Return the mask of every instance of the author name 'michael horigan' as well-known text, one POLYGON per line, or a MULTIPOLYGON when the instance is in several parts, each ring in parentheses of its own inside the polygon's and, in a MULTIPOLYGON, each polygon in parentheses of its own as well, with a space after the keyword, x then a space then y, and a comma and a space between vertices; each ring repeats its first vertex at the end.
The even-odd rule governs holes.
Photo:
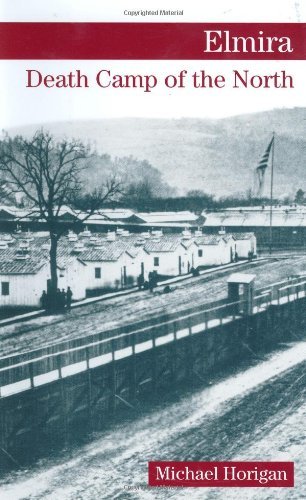
POLYGON ((227 482, 236 481, 251 482, 257 482, 261 485, 275 481, 280 482, 286 482, 288 479, 286 470, 266 469, 259 469, 256 465, 250 470, 241 469, 236 466, 213 466, 210 468, 200 468, 197 470, 192 469, 185 465, 180 468, 169 466, 161 467, 156 465, 156 480, 161 481, 168 481, 183 482, 190 481, 194 482, 201 481, 214 482, 218 481, 227 482))

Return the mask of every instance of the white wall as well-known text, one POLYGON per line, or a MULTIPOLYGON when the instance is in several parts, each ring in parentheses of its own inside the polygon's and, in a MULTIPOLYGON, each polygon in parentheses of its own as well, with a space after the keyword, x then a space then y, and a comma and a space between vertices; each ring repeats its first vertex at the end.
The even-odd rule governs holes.
POLYGON ((76 259, 70 262, 64 270, 58 269, 58 288, 67 290, 67 288, 69 285, 73 293, 73 300, 83 300, 86 296, 86 291, 87 285, 89 281, 89 269, 87 265, 76 259))
POLYGON ((147 280, 148 278, 148 274, 150 270, 151 261, 152 261, 151 257, 143 248, 139 248, 136 256, 132 259, 126 263, 127 267, 127 273, 130 278, 133 278, 134 283, 137 284, 137 278, 141 273, 142 266, 141 265, 143 262, 144 272, 144 279, 147 280))
POLYGON ((199 257, 197 251, 197 261, 196 266, 210 266, 221 265, 225 264, 230 263, 230 245, 223 240, 219 241, 218 245, 199 245, 197 250, 202 250, 204 256, 199 257))
POLYGON ((256 246, 256 238, 257 237, 253 236, 249 239, 245 240, 236 240, 236 249, 239 258, 248 258, 248 254, 251 250, 255 255, 257 251, 256 246))
POLYGON ((117 261, 96 261, 92 262, 86 261, 88 272, 86 280, 86 288, 91 290, 101 288, 108 288, 119 289, 124 287, 124 267, 126 268, 127 286, 136 283, 137 277, 140 273, 140 263, 136 261, 126 253, 123 253, 117 261), (95 278, 95 268, 101 268, 101 278, 95 278))
POLYGON ((49 272, 48 265, 45 265, 36 275, 32 274, 18 274, 14 275, 12 274, 8 275, 0 274, 0 307, 20 306, 31 307, 40 307, 40 300, 43 290, 47 291, 47 280, 49 276, 49 272), (9 295, 1 295, 1 282, 9 282, 9 295))
POLYGON ((194 259, 196 259, 196 246, 192 245, 189 249, 185 249, 181 244, 175 251, 169 252, 150 252, 149 265, 149 271, 156 270, 158 274, 162 275, 173 276, 179 275, 179 256, 181 259, 181 274, 187 274, 192 266, 192 254, 194 254, 194 259), (154 266, 154 257, 159 257, 159 266, 154 266))
POLYGON ((236 245, 236 240, 232 237, 228 237, 225 241, 226 245, 228 249, 228 256, 229 262, 232 261, 234 261, 235 257, 235 254, 237 250, 236 245))
MULTIPOLYGON (((47 291, 47 281, 50 277, 49 263, 47 264, 36 274, 18 274, 0 275, 0 306, 7 307, 11 306, 18 307, 22 306, 27 307, 41 307, 40 300, 43 290, 47 291), (9 295, 1 295, 1 282, 9 282, 9 295)), ((58 269, 58 288, 66 290, 69 285, 73 292, 73 300, 80 300, 85 298, 89 272, 87 266, 76 259, 70 262, 65 269, 58 269)))

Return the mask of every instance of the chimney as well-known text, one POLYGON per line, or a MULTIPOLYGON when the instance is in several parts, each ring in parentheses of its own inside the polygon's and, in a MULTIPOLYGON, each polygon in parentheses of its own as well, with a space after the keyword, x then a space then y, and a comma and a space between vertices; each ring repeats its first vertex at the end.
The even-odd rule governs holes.
POLYGON ((23 240, 22 240, 19 245, 19 247, 22 251, 26 252, 29 251, 30 247, 30 245, 29 241, 23 240))
POLYGON ((135 243, 135 246, 140 247, 138 246, 143 246, 145 244, 146 240, 141 236, 139 237, 138 237, 135 243))
POLYGON ((152 230, 152 236, 156 238, 156 237, 159 238, 163 236, 163 234, 162 230, 152 230))
POLYGON ((143 232, 141 233, 141 237, 145 239, 149 239, 151 236, 150 232, 148 230, 147 232, 143 232))
POLYGON ((69 231, 68 234, 68 239, 70 242, 74 242, 78 241, 78 237, 77 234, 72 231, 69 231))
POLYGON ((8 242, 3 239, 0 239, 0 247, 1 251, 3 249, 7 249, 8 247, 8 242))
POLYGON ((188 240, 191 239, 192 234, 191 233, 189 230, 185 229, 182 231, 182 235, 184 240, 188 240))
POLYGON ((116 240, 116 233, 113 231, 108 231, 106 236, 106 240, 110 242, 112 242, 116 240))
POLYGON ((91 237, 90 235, 89 244, 91 245, 95 245, 97 241, 97 238, 96 237, 92 235, 91 237))
POLYGON ((75 253, 81 253, 85 248, 84 244, 82 243, 84 242, 77 241, 74 246, 73 251, 75 253))
POLYGON ((91 231, 89 230, 88 229, 87 225, 80 235, 84 237, 90 238, 91 236, 91 231))
POLYGON ((29 258, 29 255, 30 245, 29 241, 23 240, 19 243, 19 247, 17 249, 15 258, 18 260, 23 260, 29 258))

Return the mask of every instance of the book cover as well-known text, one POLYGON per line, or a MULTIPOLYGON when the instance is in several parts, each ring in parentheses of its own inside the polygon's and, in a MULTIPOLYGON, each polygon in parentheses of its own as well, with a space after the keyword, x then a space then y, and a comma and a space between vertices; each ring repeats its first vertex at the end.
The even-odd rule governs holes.
POLYGON ((0 0, 0 100, 1 106, 0 181, 0 499, 153 499, 216 498, 236 499, 305 498, 305 409, 306 185, 305 166, 306 136, 305 78, 306 40, 305 5, 297 1, 244 3, 240 0, 205 2, 140 2, 56 1, 44 3, 0 0))

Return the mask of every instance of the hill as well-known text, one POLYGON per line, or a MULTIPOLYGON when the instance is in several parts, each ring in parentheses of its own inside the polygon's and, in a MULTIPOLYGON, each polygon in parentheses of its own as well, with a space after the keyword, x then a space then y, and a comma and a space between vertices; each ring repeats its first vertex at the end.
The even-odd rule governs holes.
MULTIPOLYGON (((70 136, 91 142, 99 153, 107 153, 114 157, 133 155, 140 160, 147 160, 162 173, 165 181, 176 188, 180 194, 192 189, 201 189, 206 192, 220 196, 246 192, 253 184, 254 170, 271 137, 272 131, 276 133, 275 150, 275 192, 277 196, 293 195, 299 187, 306 191, 305 165, 306 161, 306 108, 283 108, 252 114, 241 115, 217 120, 196 118, 168 119, 128 118, 39 124, 57 136, 70 136)), ((26 135, 32 134, 39 126, 30 126, 9 130, 11 134, 20 133, 26 135)), ((268 193, 268 175, 265 192, 268 193)), ((99 176, 101 172, 95 172, 95 177, 99 176)))

